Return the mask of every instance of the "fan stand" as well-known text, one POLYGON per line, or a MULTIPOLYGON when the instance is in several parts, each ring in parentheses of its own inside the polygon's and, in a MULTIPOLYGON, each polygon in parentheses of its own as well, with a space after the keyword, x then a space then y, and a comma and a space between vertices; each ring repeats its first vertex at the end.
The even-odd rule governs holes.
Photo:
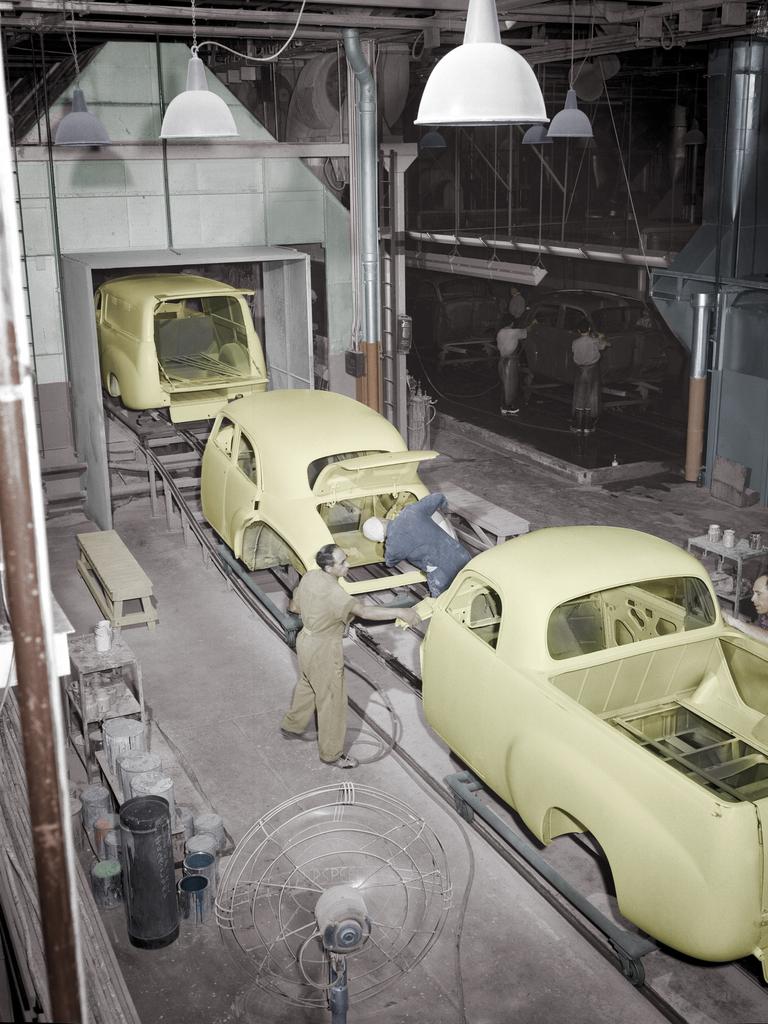
POLYGON ((346 956, 330 955, 329 960, 330 983, 329 994, 329 1007, 331 1011, 331 1024, 346 1024, 349 1001, 347 978, 347 963, 346 956))
POLYGON ((347 960, 347 953, 359 951, 370 936, 371 924, 362 893, 348 885, 336 885, 324 891, 317 901, 315 908, 315 917, 324 950, 329 959, 329 977, 328 1000, 331 1013, 331 1024, 346 1024, 349 1002, 347 960))

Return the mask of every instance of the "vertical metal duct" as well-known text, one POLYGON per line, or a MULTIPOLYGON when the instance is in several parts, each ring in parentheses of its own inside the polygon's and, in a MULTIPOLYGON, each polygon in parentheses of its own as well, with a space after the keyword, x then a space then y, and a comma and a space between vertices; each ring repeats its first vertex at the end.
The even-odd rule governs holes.
POLYGON ((707 400, 707 377, 710 310, 713 303, 713 295, 709 293, 698 293, 691 296, 691 304, 693 308, 694 324, 691 347, 689 382, 689 398, 684 479, 689 482, 696 482, 701 469, 704 444, 704 434, 707 400))
POLYGON ((352 181, 352 187, 359 190, 361 261, 363 276, 363 349, 366 354, 365 394, 358 394, 359 399, 379 412, 381 408, 379 378, 379 353, 381 334, 378 204, 378 161, 376 95, 374 78, 363 54, 357 30, 344 29, 343 36, 347 60, 355 76, 357 87, 355 93, 355 113, 359 151, 359 179, 352 181))

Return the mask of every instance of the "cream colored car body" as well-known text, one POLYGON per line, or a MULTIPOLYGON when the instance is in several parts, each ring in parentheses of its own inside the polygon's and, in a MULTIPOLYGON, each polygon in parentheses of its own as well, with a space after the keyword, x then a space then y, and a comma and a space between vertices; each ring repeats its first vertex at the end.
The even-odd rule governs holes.
POLYGON ((427 721, 486 784, 516 809, 531 831, 546 844, 562 833, 588 831, 598 840, 611 867, 621 912, 652 936, 692 957, 721 962, 754 953, 764 962, 768 938, 768 870, 763 839, 768 825, 768 647, 723 624, 707 573, 693 557, 665 541, 634 531, 595 526, 543 529, 477 555, 438 599, 422 603, 434 612, 422 649, 423 698, 427 721))
MULTIPOLYGON (((233 551, 251 569, 291 564, 300 573, 317 566, 313 558, 320 548, 334 541, 346 550, 351 567, 383 563, 383 545, 366 540, 361 531, 362 522, 371 515, 385 516, 429 493, 416 473, 420 462, 436 457, 436 451, 409 452, 399 432, 381 415, 354 400, 330 392, 295 389, 274 391, 230 403, 217 417, 204 451, 202 470, 202 507, 205 518, 233 551)), ((369 592, 425 581, 422 572, 413 571, 362 582, 341 584, 351 593, 369 592)))
POLYGON ((227 401, 267 389, 267 375, 262 348, 244 297, 253 293, 214 280, 192 275, 167 273, 126 277, 103 283, 94 295, 102 384, 112 397, 119 397, 127 408, 140 410, 169 407, 173 422, 213 417, 227 401))

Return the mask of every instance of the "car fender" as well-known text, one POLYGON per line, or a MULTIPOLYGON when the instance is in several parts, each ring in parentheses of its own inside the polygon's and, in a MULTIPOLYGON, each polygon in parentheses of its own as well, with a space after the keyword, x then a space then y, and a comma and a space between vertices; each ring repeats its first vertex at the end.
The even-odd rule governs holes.
POLYGON ((520 816, 537 837, 547 844, 556 836, 547 830, 556 810, 560 832, 583 829, 591 833, 603 849, 612 873, 620 912, 644 930, 686 954, 708 960, 726 960, 748 955, 758 942, 760 932, 762 855, 754 809, 750 804, 722 805, 681 777, 663 778, 670 769, 660 762, 649 762, 649 775, 660 769, 659 805, 652 805, 637 774, 637 787, 599 765, 599 751, 587 743, 580 747, 560 740, 552 731, 527 730, 508 748, 505 767, 505 785, 520 816), (568 817, 577 827, 568 828, 568 817))

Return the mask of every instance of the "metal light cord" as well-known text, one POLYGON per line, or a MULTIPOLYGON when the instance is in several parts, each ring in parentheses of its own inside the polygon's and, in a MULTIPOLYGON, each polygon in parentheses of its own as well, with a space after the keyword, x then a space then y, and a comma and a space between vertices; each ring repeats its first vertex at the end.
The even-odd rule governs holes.
POLYGON ((76 44, 76 28, 74 14, 74 5, 73 0, 71 0, 69 5, 71 22, 72 40, 70 41, 66 23, 67 5, 66 0, 62 0, 63 4, 64 20, 64 29, 66 39, 73 56, 75 67, 76 77, 76 81, 79 81, 80 72, 76 44))
POLYGON ((191 0, 192 10, 193 42, 192 53, 196 57, 199 50, 206 46, 216 46, 247 61, 260 62, 270 62, 275 60, 288 48, 297 32, 308 0, 302 0, 301 6, 298 13, 296 22, 289 36, 283 45, 273 54, 263 57, 252 56, 233 49, 217 41, 209 40, 197 44, 196 37, 195 0, 191 0))

